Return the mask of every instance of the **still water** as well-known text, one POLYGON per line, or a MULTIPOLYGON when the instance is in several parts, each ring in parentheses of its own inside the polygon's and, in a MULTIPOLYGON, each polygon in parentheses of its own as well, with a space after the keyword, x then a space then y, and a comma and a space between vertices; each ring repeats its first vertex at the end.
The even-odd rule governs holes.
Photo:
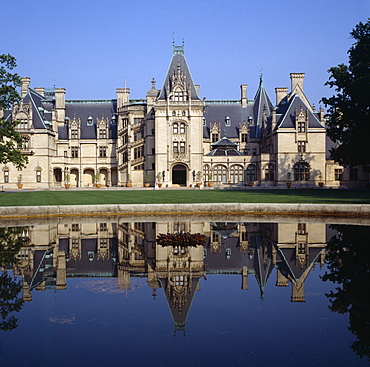
POLYGON ((370 354, 369 312, 370 302, 369 259, 370 227, 362 225, 355 226, 299 220, 287 223, 198 221, 126 222, 121 219, 114 221, 80 222, 76 219, 58 223, 33 224, 0 228, 0 259, 3 269, 0 280, 0 365, 19 366, 311 366, 367 366, 370 354), (187 240, 194 234, 205 240, 193 244, 187 240), (158 240, 160 234, 170 234, 164 244, 158 240), (182 242, 177 241, 181 233, 182 242))

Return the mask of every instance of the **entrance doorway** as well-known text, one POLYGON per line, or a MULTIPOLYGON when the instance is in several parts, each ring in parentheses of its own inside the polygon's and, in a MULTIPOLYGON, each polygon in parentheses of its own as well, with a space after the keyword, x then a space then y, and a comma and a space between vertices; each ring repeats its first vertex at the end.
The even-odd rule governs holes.
POLYGON ((175 184, 182 185, 186 185, 186 167, 182 165, 175 165, 172 170, 172 183, 175 184))

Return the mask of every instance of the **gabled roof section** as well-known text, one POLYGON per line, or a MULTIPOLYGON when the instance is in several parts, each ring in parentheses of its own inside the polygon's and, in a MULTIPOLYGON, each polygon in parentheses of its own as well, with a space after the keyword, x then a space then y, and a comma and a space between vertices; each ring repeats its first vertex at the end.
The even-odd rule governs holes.
POLYGON ((325 126, 321 124, 318 115, 318 113, 314 113, 311 108, 311 106, 306 104, 305 99, 302 99, 301 94, 295 94, 287 103, 278 105, 277 114, 280 114, 281 116, 277 125, 277 128, 295 128, 296 122, 295 120, 296 116, 296 110, 306 110, 308 115, 308 128, 325 128, 325 126))
POLYGON ((177 85, 181 86, 192 100, 198 100, 200 99, 196 91, 184 54, 184 46, 174 46, 172 59, 162 88, 160 94, 158 98, 160 100, 167 99, 172 92, 174 87, 177 85))

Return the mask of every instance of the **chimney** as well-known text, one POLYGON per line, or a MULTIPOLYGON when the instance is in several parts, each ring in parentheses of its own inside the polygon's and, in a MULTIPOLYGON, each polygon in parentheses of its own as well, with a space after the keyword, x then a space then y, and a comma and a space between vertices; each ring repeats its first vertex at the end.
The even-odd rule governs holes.
POLYGON ((64 125, 65 115, 65 97, 66 89, 64 88, 55 88, 55 100, 56 118, 58 123, 63 123, 64 125))
POLYGON ((247 98, 247 89, 248 85, 244 85, 246 84, 240 86, 241 90, 241 100, 242 108, 246 108, 247 106, 248 101, 247 98))
POLYGON ((303 93, 304 87, 303 83, 304 81, 304 73, 290 73, 291 83, 291 93, 298 85, 302 91, 303 93))
POLYGON ((22 77, 21 80, 21 97, 23 98, 25 97, 30 86, 30 78, 28 77, 22 77))
POLYGON ((118 88, 116 89, 117 99, 117 109, 129 104, 130 89, 125 87, 126 88, 118 88))
POLYGON ((276 89, 275 87, 276 99, 276 106, 279 105, 279 104, 282 100, 288 93, 288 88, 284 87, 283 88, 279 87, 277 87, 276 89))
POLYGON ((36 93, 41 94, 39 95, 44 96, 44 88, 42 87, 38 87, 34 89, 36 93))

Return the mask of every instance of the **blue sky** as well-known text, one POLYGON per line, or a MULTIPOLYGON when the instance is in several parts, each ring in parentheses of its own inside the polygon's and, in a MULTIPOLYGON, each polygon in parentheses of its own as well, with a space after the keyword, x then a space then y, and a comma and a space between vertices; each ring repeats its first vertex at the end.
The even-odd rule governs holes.
POLYGON ((289 72, 305 72, 305 92, 310 101, 318 107, 321 97, 332 95, 333 91, 323 85, 328 79, 327 70, 332 66, 348 62, 347 51, 353 42, 349 34, 356 24, 370 17, 370 0, 284 0, 237 0, 233 1, 187 0, 88 0, 11 0, 2 2, 1 11, 0 53, 9 53, 17 58, 17 74, 31 77, 31 87, 63 87, 67 89, 66 99, 102 99, 115 98, 116 87, 123 87, 125 78, 130 89, 132 98, 144 98, 151 85, 150 81, 154 77, 157 82, 157 89, 161 88, 171 59, 173 35, 177 45, 185 41, 185 55, 195 84, 200 84, 200 96, 209 99, 240 99, 240 84, 248 84, 248 98, 252 99, 257 91, 261 70, 266 89, 273 103, 275 102, 275 87, 290 87, 289 72))

